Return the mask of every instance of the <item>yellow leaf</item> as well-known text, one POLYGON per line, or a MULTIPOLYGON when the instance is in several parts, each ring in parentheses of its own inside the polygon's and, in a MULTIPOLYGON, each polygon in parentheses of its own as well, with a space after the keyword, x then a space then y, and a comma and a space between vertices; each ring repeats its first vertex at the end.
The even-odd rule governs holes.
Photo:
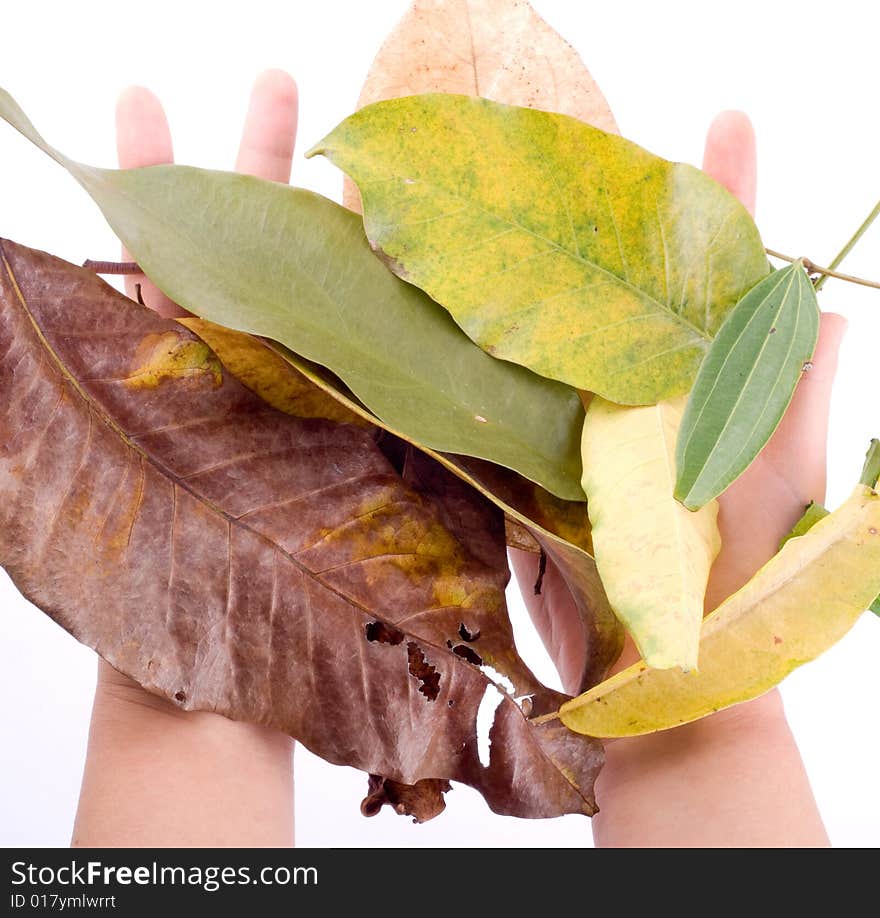
POLYGON ((681 398, 644 407, 626 408, 594 396, 587 409, 582 441, 583 481, 593 533, 594 556, 613 609, 630 632, 648 666, 660 669, 675 667, 689 670, 696 666, 705 592, 711 565, 720 548, 715 501, 693 514, 674 499, 676 439, 686 400, 681 398))
POLYGON ((818 656, 844 636, 880 590, 880 494, 860 484, 846 503, 812 527, 806 534, 790 541, 749 582, 704 620, 701 636, 699 672, 648 670, 643 662, 630 667, 561 707, 561 722, 576 732, 605 738, 647 733, 680 725, 757 696, 772 688, 794 669, 818 656))

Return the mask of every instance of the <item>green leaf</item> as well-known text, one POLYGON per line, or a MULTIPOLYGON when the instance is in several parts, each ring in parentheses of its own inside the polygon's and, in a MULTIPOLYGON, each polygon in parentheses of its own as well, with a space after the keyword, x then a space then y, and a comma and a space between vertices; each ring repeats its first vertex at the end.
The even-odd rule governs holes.
POLYGON ((782 539, 779 545, 780 551, 787 542, 794 538, 800 537, 810 530, 817 522, 829 515, 829 511, 823 506, 814 502, 810 502, 807 506, 803 515, 788 534, 782 539))
POLYGON ((560 708, 561 721, 572 730, 597 737, 629 736, 671 728, 765 693, 798 666, 815 658, 845 635, 880 589, 880 495, 860 484, 845 504, 818 522, 808 533, 787 543, 750 581, 705 618, 701 634, 699 671, 685 674, 678 670, 648 670, 643 662, 629 667, 560 708))
POLYGON ((792 398, 806 363, 814 352, 819 332, 819 311, 814 289, 799 261, 769 275, 745 295, 723 323, 700 369, 685 412, 676 450, 677 479, 674 496, 693 511, 721 494, 749 466, 773 434, 792 398))
POLYGON ((394 271, 442 303, 471 338, 492 354, 622 404, 652 403, 687 392, 712 338, 730 308, 770 270, 758 232, 743 204, 698 169, 657 158, 633 143, 565 116, 456 95, 428 94, 375 103, 347 119, 306 155, 324 154, 354 179, 362 195, 368 237, 394 271))
POLYGON ((596 563, 611 605, 632 636, 648 667, 695 669, 709 571, 721 545, 717 524, 718 508, 714 501, 695 514, 686 510, 673 497, 673 453, 684 406, 684 398, 641 407, 623 407, 594 396, 587 409, 582 445, 584 471, 583 484, 587 498, 596 563))
POLYGON ((398 280, 376 259, 365 240, 359 216, 311 192, 246 176, 171 165, 129 170, 104 170, 72 162, 46 143, 8 93, 0 91, 0 116, 67 169, 84 186, 146 274, 170 297, 195 314, 228 327, 272 338, 335 372, 370 409, 396 432, 434 449, 480 457, 511 468, 563 498, 582 500, 578 439, 584 413, 576 392, 513 365, 491 359, 463 335, 444 310, 415 288, 398 280))

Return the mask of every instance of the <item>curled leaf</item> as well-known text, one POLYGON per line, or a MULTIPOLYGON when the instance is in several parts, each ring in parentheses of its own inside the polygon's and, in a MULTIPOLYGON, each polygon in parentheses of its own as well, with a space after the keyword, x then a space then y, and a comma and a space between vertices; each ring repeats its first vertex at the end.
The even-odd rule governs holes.
POLYGON ((660 159, 635 144, 566 116, 456 95, 428 94, 375 103, 350 116, 306 155, 323 154, 354 179, 361 191, 368 238, 393 270, 444 305, 473 340, 490 353, 621 404, 652 403, 687 392, 717 327, 741 296, 769 272, 759 233, 742 203, 698 169, 660 159))
POLYGON ((716 503, 711 503, 695 514, 686 510, 673 498, 675 443, 684 407, 684 399, 627 409, 594 396, 587 409, 582 444, 584 470, 583 485, 587 496, 597 566, 612 606, 632 636, 647 665, 656 668, 696 668, 705 593, 711 566, 720 548, 716 503))
POLYGON ((683 418, 676 450, 677 477, 674 496, 693 511, 720 495, 749 466, 773 434, 792 399, 805 365, 815 350, 819 329, 819 310, 814 288, 799 261, 769 275, 748 292, 729 314, 713 342, 700 369, 683 418))
POLYGON ((280 413, 257 398, 221 368, 211 353, 189 330, 126 299, 89 272, 4 240, 0 245, 0 561, 24 595, 122 672, 185 709, 207 710, 284 730, 326 759, 412 786, 426 778, 469 782, 497 812, 531 817, 594 812, 592 784, 603 754, 593 741, 575 745, 558 731, 530 724, 513 695, 503 694, 494 727, 498 742, 487 768, 479 762, 475 717, 484 693, 498 691, 479 663, 454 651, 461 642, 495 660, 498 670, 539 709, 556 708, 561 696, 542 687, 515 654, 504 599, 507 572, 501 513, 468 488, 467 495, 405 481, 376 443, 374 432, 360 425, 280 413), (139 369, 147 341, 153 367, 166 369, 153 343, 163 340, 170 370, 179 352, 201 353, 201 365, 164 374, 156 387, 128 385, 139 369))
POLYGON ((701 632, 699 672, 683 673, 676 670, 650 670, 639 662, 564 705, 559 711, 562 722, 576 732, 605 737, 629 736, 661 730, 686 723, 767 692, 795 668, 815 658, 843 637, 880 590, 880 494, 860 484, 849 499, 800 537, 790 540, 750 581, 706 618, 701 632))

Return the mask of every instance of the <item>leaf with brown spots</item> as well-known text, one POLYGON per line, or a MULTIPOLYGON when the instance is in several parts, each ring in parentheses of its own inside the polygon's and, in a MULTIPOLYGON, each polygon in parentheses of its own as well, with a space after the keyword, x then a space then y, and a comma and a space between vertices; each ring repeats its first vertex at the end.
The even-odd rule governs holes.
POLYGON ((281 413, 256 397, 221 368, 194 333, 135 304, 88 272, 4 240, 0 250, 0 560, 22 593, 71 633, 148 689, 189 709, 207 710, 284 730, 326 759, 412 786, 425 779, 462 781, 477 788, 496 812, 532 817, 594 811, 592 784, 602 760, 601 745, 550 725, 531 724, 513 696, 504 694, 492 730, 491 762, 481 766, 477 750, 476 713, 484 693, 497 688, 480 668, 452 651, 446 641, 486 651, 538 714, 556 709, 563 697, 542 687, 512 651, 501 653, 510 630, 504 603, 503 522, 501 512, 477 499, 471 517, 463 513, 459 494, 445 502, 399 474, 370 429, 355 424, 281 413), (129 386, 147 364, 156 386, 129 386))

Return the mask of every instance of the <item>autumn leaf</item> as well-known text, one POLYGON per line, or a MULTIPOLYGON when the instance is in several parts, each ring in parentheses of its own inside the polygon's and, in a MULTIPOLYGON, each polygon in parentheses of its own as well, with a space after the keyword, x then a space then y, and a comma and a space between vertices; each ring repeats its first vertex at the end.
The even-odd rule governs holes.
POLYGON ((515 653, 503 596, 507 573, 501 513, 452 476, 426 487, 405 481, 379 447, 371 430, 356 424, 282 414, 242 387, 197 336, 120 295, 89 272, 4 240, 0 256, 0 561, 23 594, 122 672, 185 709, 207 710, 284 730, 326 759, 412 786, 425 778, 463 781, 477 788, 495 811, 524 817, 593 812, 592 783, 603 756, 595 741, 575 742, 563 727, 531 725, 512 694, 500 693, 490 763, 479 761, 474 720, 483 695, 499 691, 479 657, 489 658, 535 710, 556 707, 561 696, 540 686, 515 653))
POLYGON ((790 403, 807 362, 812 356, 818 339, 820 315, 815 291, 800 261, 771 274, 746 294, 725 320, 702 365, 687 404, 676 449, 676 498, 693 511, 720 495, 748 467, 772 436, 790 403))
POLYGON ((230 328, 271 338, 336 373, 366 406, 394 431, 431 449, 477 456, 509 467, 564 499, 581 500, 578 438, 584 412, 574 391, 514 365, 493 360, 466 338, 443 309, 410 284, 402 283, 378 262, 366 241, 360 219, 342 207, 311 192, 247 176, 170 165, 128 170, 103 170, 73 162, 45 142, 9 94, 0 89, 0 116, 75 176, 91 196, 145 273, 174 301, 199 316, 230 328))
POLYGON ((742 203, 698 169, 657 158, 633 143, 569 117, 457 95, 429 94, 375 103, 350 116, 306 155, 323 154, 355 180, 363 198, 367 236, 392 269, 445 306, 468 335, 489 353, 624 405, 652 403, 688 392, 709 343, 726 315, 743 294, 768 273, 769 267, 757 229, 742 203))
POLYGON ((647 669, 643 662, 630 667, 561 707, 560 720, 573 730, 595 736, 611 737, 635 735, 671 728, 765 693, 795 668, 815 658, 845 635, 880 590, 880 495, 862 483, 839 509, 819 521, 805 534, 788 542, 752 579, 704 620, 700 644, 700 664, 698 672, 647 669))
POLYGON ((621 407, 594 396, 587 409, 582 444, 584 470, 583 485, 587 495, 596 563, 612 607, 627 627, 648 666, 663 669, 673 667, 696 668, 705 593, 710 570, 721 544, 717 523, 718 507, 714 500, 694 514, 683 507, 673 496, 675 477, 674 452, 686 399, 681 398, 644 407, 621 407))

